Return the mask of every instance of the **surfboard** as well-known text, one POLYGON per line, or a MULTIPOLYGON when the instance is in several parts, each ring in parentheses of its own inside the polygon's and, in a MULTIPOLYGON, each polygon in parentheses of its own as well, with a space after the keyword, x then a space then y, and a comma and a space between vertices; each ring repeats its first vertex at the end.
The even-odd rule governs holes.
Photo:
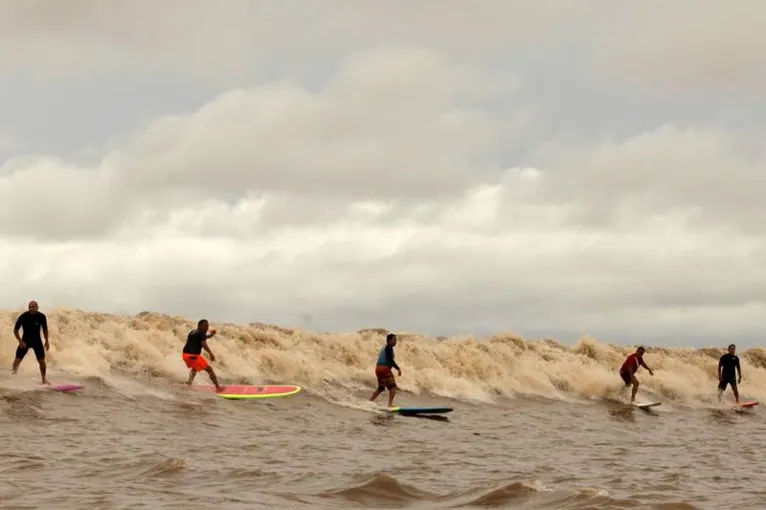
POLYGON ((223 385, 223 391, 217 394, 214 385, 198 385, 194 386, 182 385, 176 385, 204 392, 213 393, 220 397, 230 399, 244 399, 284 397, 293 395, 301 391, 302 387, 294 385, 223 385))
POLYGON ((62 392, 66 392, 79 391, 85 387, 82 385, 70 383, 63 383, 61 384, 52 384, 46 387, 54 391, 62 392))
POLYGON ((743 401, 745 402, 740 402, 736 405, 740 408, 750 408, 755 406, 759 404, 757 401, 743 401))
POLYGON ((393 407, 388 409, 389 412, 391 412, 405 415, 410 414, 443 414, 448 413, 453 411, 453 408, 447 407, 393 407))
POLYGON ((657 406, 661 405, 661 402, 634 402, 633 405, 640 408, 645 409, 655 406, 657 406))

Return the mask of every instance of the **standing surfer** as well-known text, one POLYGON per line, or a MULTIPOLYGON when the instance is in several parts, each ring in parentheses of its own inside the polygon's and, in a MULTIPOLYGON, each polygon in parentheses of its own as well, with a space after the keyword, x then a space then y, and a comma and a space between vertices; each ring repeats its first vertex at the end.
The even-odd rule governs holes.
POLYGON ((620 376, 624 382, 626 387, 632 384, 633 385, 631 398, 631 403, 635 403, 635 399, 639 386, 639 382, 635 375, 640 366, 643 366, 653 377, 653 371, 645 363, 643 359, 643 355, 645 351, 644 347, 639 346, 636 351, 628 356, 620 369, 620 376))
POLYGON ((198 371, 206 371, 216 388, 217 393, 222 390, 216 375, 209 363, 201 354, 203 348, 210 356, 210 361, 215 361, 215 356, 209 348, 206 340, 216 334, 216 329, 207 334, 209 325, 207 320, 203 319, 197 323, 197 329, 190 331, 187 337, 187 341, 183 349, 182 357, 187 367, 191 368, 187 384, 191 385, 198 371))
POLYGON ((722 394, 728 385, 730 385, 736 401, 739 404, 738 383, 741 383, 742 377, 740 364, 738 356, 735 355, 736 347, 734 344, 728 345, 728 352, 720 357, 718 367, 718 375, 719 379, 718 392, 718 399, 720 402, 722 394), (739 376, 739 379, 736 378, 736 372, 739 376))
POLYGON ((387 389, 389 393, 389 400, 388 405, 392 408, 397 388, 395 378, 392 371, 392 367, 396 369, 400 377, 401 375, 401 370, 394 360, 394 347, 397 342, 397 337, 394 333, 389 333, 386 338, 386 345, 380 349, 377 364, 375 370, 378 387, 369 400, 375 401, 382 392, 387 389))
POLYGON ((46 378, 47 365, 45 360, 46 352, 49 348, 49 335, 47 321, 47 317, 43 313, 39 311, 38 303, 33 300, 28 303, 28 311, 23 312, 17 319, 14 328, 14 335, 18 342, 19 346, 16 351, 15 358, 12 368, 12 373, 16 374, 20 364, 26 355, 29 349, 33 349, 39 365, 43 385, 49 384, 46 378), (45 341, 44 345, 39 331, 42 330, 45 341), (20 329, 24 330, 22 336, 18 335, 20 329))

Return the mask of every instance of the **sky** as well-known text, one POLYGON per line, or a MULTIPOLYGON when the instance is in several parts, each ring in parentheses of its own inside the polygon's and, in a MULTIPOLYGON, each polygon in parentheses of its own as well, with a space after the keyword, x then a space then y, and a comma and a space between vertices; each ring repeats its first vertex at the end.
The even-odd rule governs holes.
POLYGON ((10 0, 0 3, 0 201, 0 306, 14 310, 37 298, 43 310, 65 307, 121 313, 149 310, 216 321, 265 322, 320 331, 350 331, 369 326, 437 335, 511 333, 572 343, 586 334, 606 342, 681 346, 738 344, 758 347, 766 333, 766 27, 766 2, 745 0, 729 3, 712 0, 653 2, 483 0, 480 4, 449 0, 387 1, 117 0, 10 0))

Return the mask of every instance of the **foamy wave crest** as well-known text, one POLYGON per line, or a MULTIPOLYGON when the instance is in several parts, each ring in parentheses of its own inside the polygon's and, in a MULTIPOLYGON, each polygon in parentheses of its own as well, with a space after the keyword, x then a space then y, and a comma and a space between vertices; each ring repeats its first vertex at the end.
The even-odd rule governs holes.
MULTIPOLYGON (((623 387, 616 370, 633 348, 603 344, 586 337, 570 348, 552 340, 528 341, 506 333, 483 339, 464 337, 436 338, 400 332, 396 358, 404 371, 398 385, 407 392, 491 403, 502 397, 532 396, 561 400, 618 398, 623 387)), ((371 390, 375 386, 374 365, 386 332, 378 328, 343 334, 323 334, 254 323, 248 325, 214 324, 219 334, 209 343, 217 358, 214 366, 225 382, 250 384, 268 382, 301 384, 307 391, 336 402, 350 402, 358 392, 371 390)), ((146 312, 131 317, 64 309, 48 313, 51 331, 50 367, 76 376, 97 377, 105 381, 126 375, 140 379, 161 378, 180 383, 188 373, 179 353, 195 320, 146 312)), ((642 370, 639 374, 643 391, 680 405, 694 406, 715 403, 717 361, 723 349, 672 349, 647 346, 646 362, 655 370, 654 378, 642 370)), ((766 386, 766 352, 759 348, 740 352, 745 378, 740 391, 748 398, 763 399, 766 386)), ((16 343, 11 328, 18 312, 2 312, 0 316, 0 360, 10 365, 16 343)), ((22 366, 22 372, 33 374, 37 366, 29 361, 22 366)))

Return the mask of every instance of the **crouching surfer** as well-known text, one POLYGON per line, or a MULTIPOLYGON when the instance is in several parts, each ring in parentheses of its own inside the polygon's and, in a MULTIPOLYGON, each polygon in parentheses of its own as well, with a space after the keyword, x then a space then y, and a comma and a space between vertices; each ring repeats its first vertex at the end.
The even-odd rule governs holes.
POLYGON ((397 388, 395 378, 392 371, 392 368, 396 369, 400 377, 401 375, 401 370, 394 360, 394 347, 397 342, 397 338, 395 334, 389 333, 386 338, 386 345, 380 349, 377 363, 375 371, 378 387, 369 400, 375 401, 384 390, 388 390, 389 393, 388 406, 392 408, 397 388))
POLYGON ((634 404, 639 385, 639 382, 635 375, 640 366, 642 366, 649 371, 650 375, 654 376, 652 369, 647 366, 643 359, 645 351, 644 347, 641 346, 637 348, 636 352, 629 355, 621 367, 619 373, 626 387, 632 384, 633 388, 630 402, 634 404))
POLYGON ((197 329, 193 330, 188 334, 186 343, 183 349, 182 357, 187 367, 191 368, 187 384, 191 385, 198 371, 206 371, 216 388, 218 393, 223 389, 220 385, 214 371, 207 361, 201 354, 203 348, 209 355, 211 361, 215 361, 215 356, 209 348, 207 344, 207 339, 215 335, 216 331, 207 332, 209 325, 207 320, 203 319, 197 323, 197 329))

